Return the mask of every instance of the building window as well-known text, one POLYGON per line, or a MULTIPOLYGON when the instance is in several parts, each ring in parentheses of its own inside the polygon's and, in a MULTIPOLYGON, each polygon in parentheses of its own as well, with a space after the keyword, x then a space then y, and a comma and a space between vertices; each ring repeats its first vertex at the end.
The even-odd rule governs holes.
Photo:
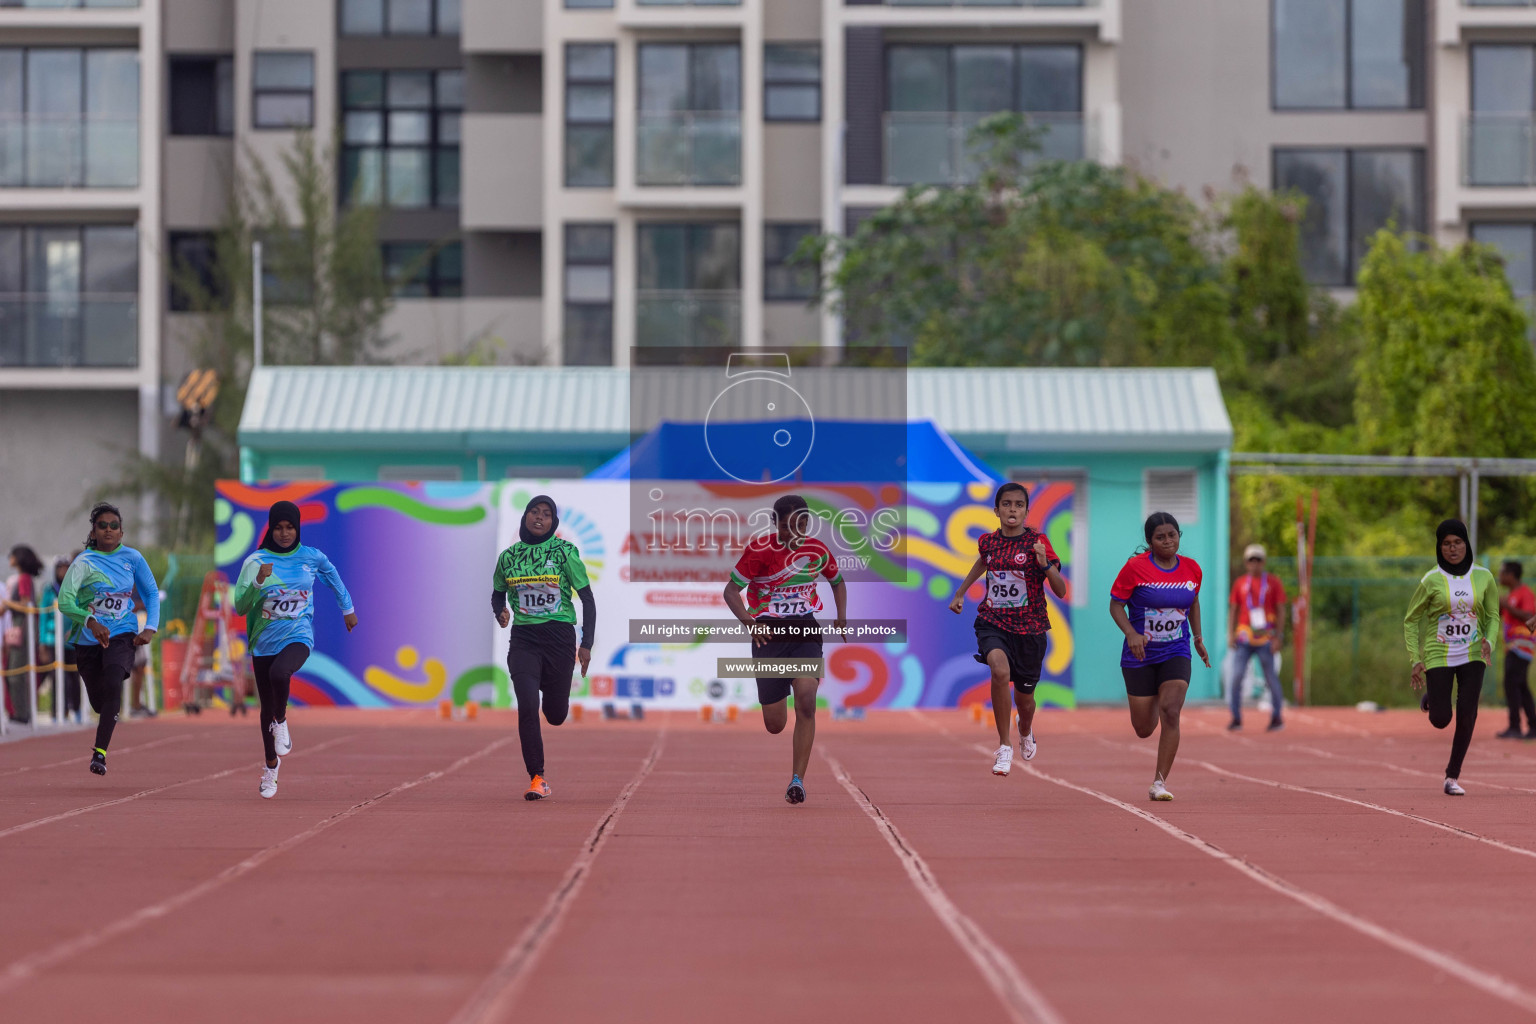
POLYGON ((765 77, 764 118, 768 121, 795 121, 816 122, 821 119, 821 53, 819 43, 793 45, 771 44, 765 47, 764 73, 765 77))
POLYGON ((816 295, 819 282, 817 266, 811 265, 792 265, 790 261, 800 244, 807 238, 817 235, 820 229, 818 224, 764 224, 765 271, 764 276, 764 298, 768 301, 807 301, 816 295))
POLYGON ((1301 227, 1302 261, 1308 277, 1315 285, 1351 287, 1375 232, 1391 225, 1402 231, 1424 231, 1424 159, 1422 150, 1362 149, 1276 149, 1274 156, 1274 184, 1276 191, 1293 190, 1305 196, 1308 205, 1301 227))
POLYGON ((394 208, 458 207, 460 200, 461 113, 464 103, 464 72, 456 70, 435 71, 361 71, 345 73, 342 78, 343 122, 343 159, 342 186, 346 203, 378 203, 394 208))
POLYGON ((1183 526, 1195 525, 1199 520, 1199 481, 1197 471, 1190 469, 1149 469, 1143 471, 1143 516, 1149 516, 1156 512, 1169 512, 1183 526))
POLYGON ((396 298, 450 298, 463 296, 463 260, 462 243, 454 242, 439 246, 422 243, 393 243, 382 246, 382 260, 386 277, 396 298))
POLYGON ((139 180, 139 65, 135 49, 38 48, 0 48, 0 187, 137 187, 139 180))
POLYGON ((0 367, 135 367, 138 360, 138 301, 139 267, 138 232, 132 225, 64 225, 0 226, 0 367))
POLYGON ((612 187, 614 182, 615 47, 611 44, 571 44, 566 46, 565 151, 565 182, 567 187, 612 187))
POLYGON ((974 181, 979 168, 969 141, 970 131, 989 115, 1007 110, 1025 114, 1042 132, 1040 158, 1078 161, 1086 155, 1083 115, 1083 58, 1081 46, 1055 45, 900 45, 888 47, 884 167, 888 184, 960 184, 974 181))
POLYGON ((741 230, 737 223, 719 222, 711 223, 644 223, 637 227, 638 270, 636 343, 641 346, 676 346, 739 347, 741 339, 741 230))
POLYGON ((234 88, 233 59, 228 56, 208 57, 173 57, 169 59, 170 134, 177 136, 232 136, 234 128, 234 88))
POLYGON ((253 128, 258 129, 289 129, 314 127, 314 55, 307 51, 259 51, 254 54, 253 69, 253 128))
POLYGON ((1425 56, 1425 12, 1423 0, 1272 0, 1272 84, 1274 109, 1304 110, 1349 109, 1422 109, 1425 56))
POLYGON ((461 34, 461 0, 342 0, 340 27, 342 36, 448 36, 461 34))
POLYGON ((216 234, 210 232, 170 232, 168 238, 169 260, 169 308, 174 312, 204 311, 220 307, 227 297, 217 268, 216 234))
POLYGON ((1528 303, 1536 292, 1536 223, 1473 223, 1471 227, 1471 236, 1474 241, 1491 246, 1499 251, 1504 261, 1506 274, 1511 288, 1516 297, 1528 303))
POLYGON ((1471 75, 1471 113, 1466 125, 1464 183, 1473 186, 1527 187, 1536 184, 1536 151, 1532 147, 1533 130, 1536 126, 1536 45, 1476 44, 1470 47, 1471 75))
POLYGON ((566 224, 564 231, 564 299, 563 364, 568 365, 612 365, 613 359, 614 229, 607 224, 566 224))
POLYGON ((564 7, 567 9, 611 9, 614 5, 613 0, 564 0, 564 7))
POLYGON ((643 185, 731 186, 741 182, 741 52, 736 44, 642 44, 638 49, 637 183, 643 185))

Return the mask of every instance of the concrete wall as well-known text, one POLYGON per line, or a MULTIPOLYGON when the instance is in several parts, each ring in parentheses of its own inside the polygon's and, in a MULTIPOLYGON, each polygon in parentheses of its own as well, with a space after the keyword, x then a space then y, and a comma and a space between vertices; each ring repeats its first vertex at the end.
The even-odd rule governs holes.
POLYGON ((503 343, 497 349, 497 361, 504 364, 525 363, 536 360, 541 350, 540 333, 542 302, 537 298, 482 299, 402 299, 385 322, 385 332, 396 340, 385 352, 392 363, 433 365, 464 352, 474 340, 482 337, 500 339, 503 343))
MULTIPOLYGON (((27 543, 46 559, 73 551, 82 544, 88 530, 82 505, 87 502, 90 491, 122 473, 126 455, 135 451, 139 417, 137 393, 126 391, 49 391, 9 391, 0 399, 0 546, 7 552, 13 544, 27 543)), ((135 546, 149 541, 136 507, 125 502, 126 542, 135 546)))
POLYGON ((1259 0, 1160 0, 1156 3, 1127 3, 1123 6, 1124 34, 1119 50, 1119 93, 1123 110, 1124 162, 1198 198, 1206 187, 1229 190, 1240 173, 1262 188, 1271 186, 1271 150, 1277 146, 1428 146, 1430 116, 1424 111, 1275 112, 1271 108, 1270 4, 1259 0))

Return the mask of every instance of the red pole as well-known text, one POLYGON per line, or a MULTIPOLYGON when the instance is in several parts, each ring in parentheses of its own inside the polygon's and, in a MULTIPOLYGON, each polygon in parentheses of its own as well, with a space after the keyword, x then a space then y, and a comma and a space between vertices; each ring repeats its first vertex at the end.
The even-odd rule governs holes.
MULTIPOLYGON (((1305 612, 1309 629, 1310 627, 1310 602, 1315 554, 1318 504, 1318 495, 1315 489, 1311 492, 1311 503, 1308 527, 1306 566, 1307 582, 1307 602, 1305 612)), ((1305 678, 1310 679, 1310 656, 1311 652, 1309 643, 1301 668, 1305 678)))
POLYGON ((1307 602, 1308 592, 1306 546, 1302 497, 1298 494, 1296 513, 1297 568, 1298 578, 1298 594, 1293 610, 1293 691, 1297 705, 1304 704, 1305 684, 1303 665, 1306 646, 1307 602))

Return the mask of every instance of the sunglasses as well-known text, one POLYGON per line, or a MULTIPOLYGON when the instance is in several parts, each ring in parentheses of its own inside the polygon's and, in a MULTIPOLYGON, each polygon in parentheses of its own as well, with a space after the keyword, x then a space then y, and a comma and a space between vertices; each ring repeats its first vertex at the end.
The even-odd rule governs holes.
POLYGON ((1247 559, 1247 562, 1251 564, 1255 563, 1260 564, 1264 563, 1265 559, 1256 557, 1247 559))
POLYGON ((98 520, 95 526, 99 529, 110 531, 121 530, 121 522, 115 521, 98 520))

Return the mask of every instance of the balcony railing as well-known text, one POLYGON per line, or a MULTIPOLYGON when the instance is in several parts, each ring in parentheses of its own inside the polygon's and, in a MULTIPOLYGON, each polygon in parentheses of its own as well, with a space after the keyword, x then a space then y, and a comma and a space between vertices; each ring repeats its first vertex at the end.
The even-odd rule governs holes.
POLYGON ((1462 0, 1463 6, 1474 7, 1508 7, 1512 8, 1527 7, 1536 7, 1536 0, 1462 0))
POLYGON ((737 291, 705 291, 676 290, 672 291, 642 291, 637 293, 636 344, 648 347, 739 347, 741 340, 741 293, 737 291))
POLYGON ((646 7, 701 7, 706 6, 729 7, 740 7, 742 0, 635 0, 637 6, 646 7))
POLYGON ((69 367, 130 368, 138 365, 139 297, 131 294, 64 294, 60 295, 0 293, 0 368, 46 368, 69 367))
MULTIPOLYGON (((976 148, 970 142, 971 132, 979 123, 992 115, 984 113, 938 112, 888 112, 885 116, 885 175, 887 184, 898 185, 930 184, 955 185, 975 183, 979 173, 976 148)), ((1026 163, 1048 160, 1080 160, 1088 156, 1083 116, 1079 113, 1037 113, 1026 115, 1031 123, 1042 127, 1041 151, 1030 155, 1026 163)))
POLYGON ((1466 120, 1463 126, 1463 181, 1467 186, 1501 187, 1530 187, 1536 184, 1536 113, 1530 114, 1476 114, 1466 120))
POLYGON ((135 188, 139 181, 139 124, 136 118, 59 115, 0 114, 0 187, 74 188, 135 188))
POLYGON ((138 8, 141 0, 0 0, 0 9, 11 8, 44 9, 75 8, 99 9, 124 8, 138 8))
POLYGON ((737 112, 678 112, 667 114, 639 114, 637 124, 637 151, 636 172, 637 184, 644 186, 733 186, 741 183, 741 117, 737 112))

